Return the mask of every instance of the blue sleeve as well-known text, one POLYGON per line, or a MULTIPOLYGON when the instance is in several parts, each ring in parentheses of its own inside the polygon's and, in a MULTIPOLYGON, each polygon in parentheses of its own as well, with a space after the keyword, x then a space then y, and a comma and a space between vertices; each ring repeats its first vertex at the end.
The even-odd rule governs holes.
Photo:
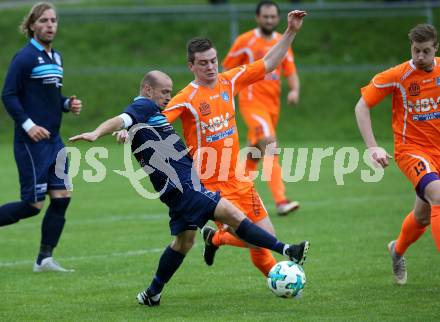
POLYGON ((16 55, 13 59, 10 65, 5 81, 2 93, 2 100, 5 107, 7 111, 16 123, 20 125, 24 123, 29 117, 25 112, 19 98, 20 93, 23 91, 25 79, 27 76, 25 72, 25 64, 20 60, 19 56, 16 55))
POLYGON ((134 102, 134 103, 127 107, 124 111, 124 113, 126 113, 130 115, 133 120, 133 124, 140 123, 146 123, 149 118, 156 113, 156 110, 153 104, 151 104, 148 102, 141 102, 143 103, 134 102))

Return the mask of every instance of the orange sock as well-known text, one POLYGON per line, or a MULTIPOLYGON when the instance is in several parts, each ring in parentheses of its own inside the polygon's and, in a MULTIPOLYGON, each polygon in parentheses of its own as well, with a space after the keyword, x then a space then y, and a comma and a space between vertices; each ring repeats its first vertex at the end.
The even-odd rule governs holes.
POLYGON ((270 180, 267 183, 272 194, 273 198, 276 203, 282 202, 282 201, 286 200, 284 183, 282 180, 282 170, 280 165, 278 156, 273 156, 273 163, 272 165, 268 164, 267 166, 272 166, 272 172, 270 180))
POLYGON ((250 248, 250 253, 253 264, 262 272, 266 278, 270 270, 276 263, 276 261, 272 254, 268 249, 260 248, 250 248))
POLYGON ((440 252, 440 205, 435 205, 431 206, 431 225, 432 235, 436 245, 438 251, 440 252))
MULTIPOLYGON (((414 216, 414 212, 412 210, 403 221, 401 231, 396 242, 395 246, 395 250, 398 255, 403 255, 411 244, 418 240, 420 236, 424 233, 427 227, 419 224, 416 220, 414 216)), ((438 237, 440 242, 440 231, 439 230, 438 237)), ((439 222, 439 228, 440 230, 440 224, 439 222)), ((440 212, 440 205, 439 210, 440 212)))
POLYGON ((212 239, 212 244, 217 247, 219 247, 223 245, 229 245, 237 247, 241 247, 246 248, 247 246, 245 242, 228 232, 220 230, 217 230, 214 235, 212 239))

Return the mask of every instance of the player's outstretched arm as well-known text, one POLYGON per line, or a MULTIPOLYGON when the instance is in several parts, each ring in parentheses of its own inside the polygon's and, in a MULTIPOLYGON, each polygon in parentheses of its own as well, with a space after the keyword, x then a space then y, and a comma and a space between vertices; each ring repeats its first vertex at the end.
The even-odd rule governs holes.
POLYGON ((305 11, 295 10, 288 13, 288 25, 286 30, 279 41, 277 42, 263 58, 265 64, 266 72, 267 73, 271 72, 279 65, 286 54, 294 39, 297 33, 300 29, 303 23, 303 19, 307 14, 305 11))
POLYGON ((385 167, 389 164, 388 160, 392 158, 384 149, 378 146, 373 132, 371 123, 370 110, 364 99, 361 97, 358 102, 355 108, 355 113, 358 127, 365 143, 369 151, 372 160, 374 164, 381 167, 385 167))
POLYGON ((88 132, 77 135, 70 138, 69 137, 69 141, 73 142, 81 140, 92 142, 96 141, 99 138, 103 136, 114 132, 120 130, 124 127, 124 120, 119 116, 115 117, 107 120, 101 124, 92 132, 88 132))

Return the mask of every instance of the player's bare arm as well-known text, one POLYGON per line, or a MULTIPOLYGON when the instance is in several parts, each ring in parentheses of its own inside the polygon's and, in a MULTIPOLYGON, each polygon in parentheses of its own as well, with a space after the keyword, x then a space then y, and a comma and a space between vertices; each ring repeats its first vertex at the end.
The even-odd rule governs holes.
POLYGON ((384 168, 389 165, 388 160, 392 158, 384 149, 378 146, 373 132, 371 123, 370 110, 364 99, 361 97, 356 106, 355 109, 356 118, 359 130, 368 149, 370 154, 370 156, 374 163, 384 168))
POLYGON ((69 139, 70 142, 73 142, 81 140, 92 142, 96 141, 99 138, 106 135, 122 129, 124 126, 124 120, 119 116, 117 116, 107 120, 101 124, 92 132, 88 132, 77 135, 70 138, 69 139))
POLYGON ((287 78, 289 87, 289 92, 287 96, 287 100, 288 104, 295 105, 299 103, 300 82, 298 76, 296 73, 291 75, 287 78))
POLYGON ((295 37, 297 32, 299 31, 303 23, 303 19, 307 14, 305 11, 295 10, 288 13, 288 25, 286 30, 279 41, 277 42, 263 58, 265 65, 266 73, 272 72, 281 62, 284 57, 285 56, 295 37))

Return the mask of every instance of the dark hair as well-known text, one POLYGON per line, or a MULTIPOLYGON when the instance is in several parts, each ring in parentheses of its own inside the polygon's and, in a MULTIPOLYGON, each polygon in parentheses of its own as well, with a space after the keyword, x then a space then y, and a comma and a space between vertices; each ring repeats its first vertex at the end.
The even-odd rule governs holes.
POLYGON ((31 8, 28 14, 24 17, 22 22, 19 28, 21 32, 27 36, 29 38, 33 38, 34 34, 30 27, 33 24, 43 15, 45 11, 51 9, 55 11, 56 12, 54 5, 50 3, 46 2, 38 2, 31 8))
POLYGON ((209 40, 210 39, 197 37, 192 39, 187 42, 187 58, 188 62, 194 63, 195 57, 195 53, 202 52, 204 52, 212 48, 214 48, 211 41, 209 40))
POLYGON ((438 42, 437 35, 437 31, 435 27, 429 24, 419 24, 410 30, 408 36, 411 43, 416 42, 420 43, 429 41, 433 41, 433 42, 435 46, 438 42))
POLYGON ((259 16, 261 11, 261 8, 264 6, 275 6, 277 10, 277 14, 279 14, 280 10, 278 4, 276 2, 272 1, 261 1, 257 4, 256 11, 256 15, 259 16))

